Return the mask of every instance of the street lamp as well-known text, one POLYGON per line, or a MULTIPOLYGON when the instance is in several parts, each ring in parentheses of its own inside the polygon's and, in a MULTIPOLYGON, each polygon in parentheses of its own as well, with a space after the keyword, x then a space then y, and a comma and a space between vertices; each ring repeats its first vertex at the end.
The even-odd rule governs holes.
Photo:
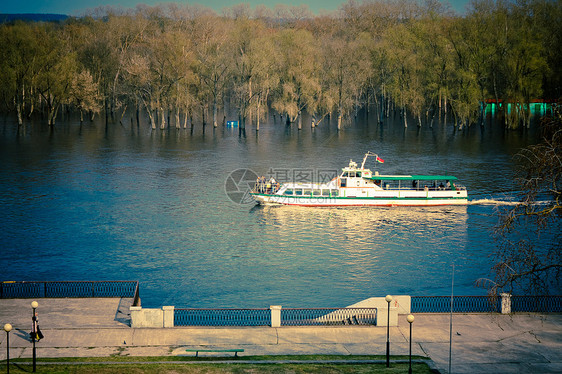
POLYGON ((414 321, 415 317, 411 314, 410 313, 407 317, 407 321, 409 322, 410 328, 409 350, 409 369, 408 374, 412 374, 412 325, 414 321))
POLYGON ((32 328, 31 335, 33 347, 32 349, 33 365, 33 372, 36 372, 36 345, 35 345, 37 334, 37 323, 36 310, 38 306, 39 305, 37 301, 33 301, 31 304, 32 310, 33 308, 32 315, 32 328))
POLYGON ((389 355, 390 351, 389 334, 390 314, 390 303, 393 299, 394 298, 390 295, 385 296, 385 300, 388 304, 387 315, 387 332, 386 351, 386 366, 388 369, 389 365, 389 355))
POLYGON ((7 335, 6 339, 7 347, 7 362, 6 360, 7 368, 7 374, 9 374, 9 333, 12 329, 12 325, 8 323, 4 325, 4 330, 6 331, 7 335))

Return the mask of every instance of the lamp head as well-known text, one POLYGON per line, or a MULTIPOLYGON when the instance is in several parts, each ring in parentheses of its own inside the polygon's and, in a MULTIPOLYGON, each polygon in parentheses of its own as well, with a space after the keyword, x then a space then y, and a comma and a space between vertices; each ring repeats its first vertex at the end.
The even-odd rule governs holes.
POLYGON ((414 315, 410 314, 407 316, 407 320, 410 324, 413 323, 415 318, 414 315))
POLYGON ((393 299, 394 298, 390 295, 386 295, 385 299, 387 303, 390 303, 393 299))
POLYGON ((33 301, 31 304, 31 307, 35 309, 36 308, 37 308, 39 304, 38 303, 37 301, 33 301))
POLYGON ((10 332, 12 329, 12 325, 8 323, 4 325, 4 329, 6 332, 10 332))

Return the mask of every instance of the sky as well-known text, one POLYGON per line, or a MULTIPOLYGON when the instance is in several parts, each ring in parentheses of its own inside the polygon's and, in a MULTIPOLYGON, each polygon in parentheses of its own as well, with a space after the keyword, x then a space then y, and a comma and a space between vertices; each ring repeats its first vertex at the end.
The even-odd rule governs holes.
MULTIPOLYGON (((138 4, 144 4, 152 6, 162 3, 171 2, 183 4, 200 4, 211 8, 220 13, 223 8, 242 3, 248 3, 254 9, 256 5, 262 4, 272 9, 277 4, 285 4, 291 6, 296 6, 304 4, 308 5, 311 11, 317 14, 323 11, 332 11, 337 10, 342 3, 347 2, 347 0, 174 0, 169 0, 165 1, 159 0, 22 0, 18 1, 10 0, 0 2, 0 13, 47 13, 64 14, 72 16, 81 16, 89 9, 93 9, 102 6, 110 5, 116 7, 129 8, 133 8, 138 4)), ((448 0, 455 11, 462 14, 469 0, 448 0)), ((356 1, 361 4, 361 0, 356 1)))

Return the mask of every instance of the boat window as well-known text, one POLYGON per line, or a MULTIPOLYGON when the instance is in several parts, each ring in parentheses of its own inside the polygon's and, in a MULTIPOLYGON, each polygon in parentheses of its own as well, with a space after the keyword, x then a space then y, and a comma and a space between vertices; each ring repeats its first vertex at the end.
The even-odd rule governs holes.
POLYGON ((330 190, 328 189, 323 189, 322 192, 322 196, 330 196, 330 190))
POLYGON ((339 190, 335 189, 332 189, 331 192, 331 196, 335 197, 339 196, 339 190))
POLYGON ((344 172, 342 175, 342 177, 348 177, 348 172, 344 172))
POLYGON ((347 185, 347 178, 341 178, 341 187, 346 187, 347 185))
POLYGON ((294 192, 293 189, 288 189, 283 193, 286 195, 293 195, 294 192))
POLYGON ((300 196, 304 195, 303 194, 302 189, 296 189, 294 190, 295 194, 295 195, 300 196))
POLYGON ((303 189, 303 194, 306 196, 311 196, 311 194, 312 190, 310 189, 303 189))
POLYGON ((320 196, 321 194, 321 190, 315 189, 313 191, 313 196, 320 196))
POLYGON ((349 177, 355 177, 356 173, 354 172, 349 172, 349 177))
POLYGON ((358 171, 357 173, 356 171, 356 176, 358 177, 362 177, 360 176, 362 175, 360 171, 358 171))

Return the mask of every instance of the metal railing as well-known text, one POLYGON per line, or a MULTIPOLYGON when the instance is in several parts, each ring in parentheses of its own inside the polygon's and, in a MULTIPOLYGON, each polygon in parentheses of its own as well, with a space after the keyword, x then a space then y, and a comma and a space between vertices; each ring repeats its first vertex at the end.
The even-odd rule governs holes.
POLYGON ((287 308, 281 309, 281 326, 314 326, 337 325, 376 325, 377 313, 377 308, 287 308))
POLYGON ((553 296, 511 296, 511 312, 550 312, 557 313, 562 312, 562 296, 558 295, 553 296))
MULTIPOLYGON (((501 297, 497 296, 453 296, 453 313, 472 313, 501 312, 501 297)), ((411 301, 411 313, 445 313, 451 311, 451 296, 412 296, 411 301)))
POLYGON ((271 325, 271 316, 270 309, 203 309, 181 308, 174 309, 174 325, 177 326, 267 326, 271 325))
MULTIPOLYGON (((514 295, 510 297, 511 307, 511 312, 536 312, 557 313, 562 312, 562 296, 558 295, 526 296, 520 296, 514 295)), ((453 313, 481 313, 494 312, 501 313, 502 309, 501 304, 502 299, 501 296, 453 296, 453 313)), ((411 301, 411 309, 412 313, 443 313, 450 312, 451 308, 451 300, 450 296, 412 296, 411 301)))
POLYGON ((97 297, 101 298, 110 297, 125 297, 134 298, 133 305, 138 305, 139 299, 139 281, 50 281, 46 282, 30 281, 5 281, 0 283, 0 299, 17 298, 80 298, 97 297))

